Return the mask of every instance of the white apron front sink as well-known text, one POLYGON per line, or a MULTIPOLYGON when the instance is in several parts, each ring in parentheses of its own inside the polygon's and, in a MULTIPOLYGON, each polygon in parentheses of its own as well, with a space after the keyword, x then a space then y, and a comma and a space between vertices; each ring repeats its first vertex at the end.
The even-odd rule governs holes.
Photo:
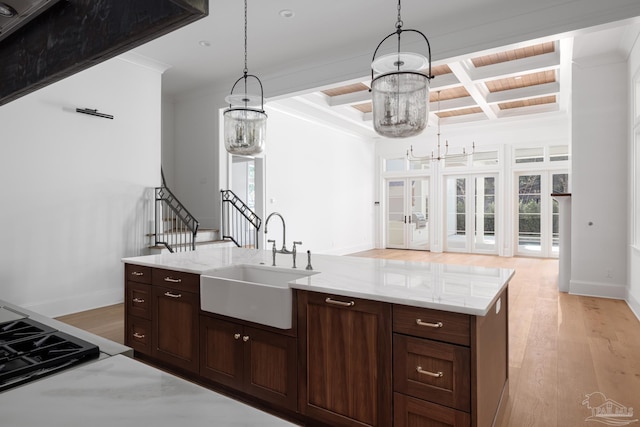
POLYGON ((315 271, 300 270, 254 265, 241 264, 208 271, 200 277, 200 287, 201 309, 205 311, 283 329, 290 329, 292 325, 292 291, 289 286, 289 282, 316 274, 315 271))

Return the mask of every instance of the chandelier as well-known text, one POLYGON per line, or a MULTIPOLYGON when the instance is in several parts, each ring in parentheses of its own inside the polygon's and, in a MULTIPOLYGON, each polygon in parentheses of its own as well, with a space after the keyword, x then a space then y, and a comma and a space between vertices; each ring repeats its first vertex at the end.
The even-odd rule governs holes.
POLYGON ((243 75, 234 84, 229 95, 224 100, 230 105, 224 112, 224 134, 225 148, 230 154, 247 155, 259 154, 263 151, 266 134, 266 125, 267 115, 264 110, 264 95, 262 83, 258 77, 248 73, 247 60, 247 0, 244 0, 244 64, 243 75), (260 95, 250 94, 247 89, 249 77, 255 79, 260 87, 260 95), (242 80, 245 92, 234 94, 236 87, 242 80))
POLYGON ((441 134, 440 129, 440 119, 439 115, 440 111, 440 90, 437 94, 438 112, 436 113, 437 121, 437 152, 432 151, 431 156, 415 156, 413 153, 413 148, 411 144, 410 150, 407 150, 407 159, 411 161, 424 161, 426 160, 437 161, 449 159, 461 159, 474 154, 475 152, 475 142, 472 143, 472 149, 470 153, 467 153, 465 148, 462 149, 462 153, 454 154, 448 154, 448 141, 445 139, 445 148, 443 153, 441 147, 440 138, 441 134))
POLYGON ((398 0, 396 30, 381 41, 374 52, 371 67, 372 80, 371 85, 374 130, 380 135, 393 138, 402 138, 420 134, 426 126, 429 109, 428 101, 429 95, 429 82, 434 77, 431 73, 431 51, 429 41, 421 31, 410 29, 402 30, 403 22, 401 18, 401 2, 398 0), (401 52, 401 36, 402 32, 414 32, 423 37, 427 45, 428 51, 428 59, 418 53, 401 52), (383 43, 393 35, 397 35, 397 52, 376 58, 376 54, 383 43), (428 74, 420 72, 428 63, 428 74), (379 74, 374 79, 374 72, 379 74))

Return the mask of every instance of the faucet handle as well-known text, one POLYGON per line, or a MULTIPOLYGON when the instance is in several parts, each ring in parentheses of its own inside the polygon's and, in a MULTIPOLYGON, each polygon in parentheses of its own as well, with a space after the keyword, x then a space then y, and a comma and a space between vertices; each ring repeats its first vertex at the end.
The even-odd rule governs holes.
POLYGON ((276 241, 271 239, 267 240, 267 243, 273 243, 273 247, 275 250, 276 241))
POLYGON ((293 249, 297 248, 296 247, 296 245, 302 245, 302 242, 300 241, 294 241, 293 244, 293 249))

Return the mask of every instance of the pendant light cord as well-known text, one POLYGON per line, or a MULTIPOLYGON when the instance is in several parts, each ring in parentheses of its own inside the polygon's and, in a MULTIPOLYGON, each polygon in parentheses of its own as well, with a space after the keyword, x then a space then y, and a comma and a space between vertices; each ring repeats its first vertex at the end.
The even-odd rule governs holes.
POLYGON ((243 71, 245 75, 248 73, 247 58, 247 0, 245 0, 244 3, 244 69, 243 71))

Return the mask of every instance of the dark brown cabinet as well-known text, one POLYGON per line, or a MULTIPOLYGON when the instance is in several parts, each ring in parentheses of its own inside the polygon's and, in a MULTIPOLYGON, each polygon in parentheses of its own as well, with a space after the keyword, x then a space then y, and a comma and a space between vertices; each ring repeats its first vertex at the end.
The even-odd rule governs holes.
POLYGON ((300 290, 294 290, 293 328, 286 331, 200 311, 200 275, 127 264, 125 268, 125 343, 149 361, 170 369, 179 369, 180 373, 252 403, 308 425, 329 425, 335 427, 490 427, 499 416, 508 395, 508 291, 504 290, 485 316, 478 316, 300 290))
POLYGON ((194 274, 178 272, 160 269, 152 269, 152 356, 157 359, 179 368, 193 372, 198 372, 199 366, 199 349, 198 338, 200 301, 199 296, 199 276, 194 274))
POLYGON ((293 337, 243 325, 213 317, 202 315, 200 320, 201 332, 200 338, 201 344, 200 375, 211 380, 287 409, 295 410, 297 403, 297 376, 296 339, 293 337))
POLYGON ((312 292, 298 291, 298 304, 299 353, 301 358, 300 411, 307 416, 333 426, 375 426, 386 427, 392 425, 391 336, 391 304, 312 292))
POLYGON ((498 300, 490 309, 486 316, 475 316, 416 307, 393 305, 394 401, 394 427, 446 426, 455 427, 488 427, 493 425, 508 391, 508 351, 507 294, 506 289, 498 300))
POLYGON ((125 343, 136 351, 147 355, 151 353, 151 268, 126 264, 125 269, 125 308, 126 312, 125 321, 125 343))

